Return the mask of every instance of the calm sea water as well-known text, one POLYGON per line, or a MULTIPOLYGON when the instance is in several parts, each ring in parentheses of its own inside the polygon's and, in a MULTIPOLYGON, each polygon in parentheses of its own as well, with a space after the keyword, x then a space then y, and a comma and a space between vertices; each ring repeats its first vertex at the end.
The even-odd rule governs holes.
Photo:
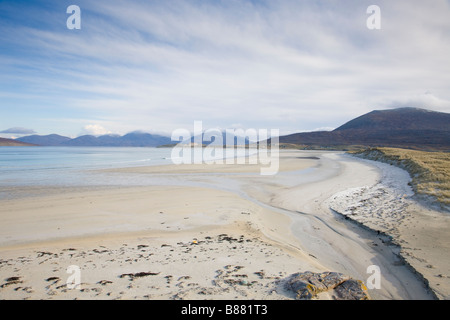
MULTIPOLYGON (((171 153, 173 149, 167 148, 119 148, 97 147, 0 147, 0 187, 41 186, 84 186, 107 185, 141 185, 147 183, 142 177, 139 178, 116 174, 108 174, 95 171, 101 169, 172 164, 171 153)), ((240 156, 244 155, 245 150, 238 150, 237 155, 240 156)))
POLYGON ((0 147, 0 186, 11 186, 62 185, 66 186, 75 185, 89 185, 102 183, 91 170, 138 166, 171 164, 171 149, 163 148, 107 148, 85 147, 0 147))

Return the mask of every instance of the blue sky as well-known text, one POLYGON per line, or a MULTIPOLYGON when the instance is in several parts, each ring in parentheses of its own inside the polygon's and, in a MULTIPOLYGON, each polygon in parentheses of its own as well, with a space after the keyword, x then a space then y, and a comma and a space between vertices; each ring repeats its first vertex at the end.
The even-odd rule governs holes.
POLYGON ((367 1, 306 0, 254 1, 235 0, 195 1, 98 1, 0 1, 0 129, 2 137, 17 137, 33 131, 39 134, 56 133, 73 137, 83 134, 125 133, 136 130, 168 134, 178 128, 192 129, 194 120, 202 120, 204 128, 254 128, 279 129, 282 134, 336 127, 353 118, 372 110, 408 106, 450 112, 450 4, 449 0, 367 1), (377 4, 381 10, 381 30, 369 30, 366 26, 367 6, 377 4), (74 4, 81 8, 81 30, 70 30, 66 28, 67 7, 74 4))

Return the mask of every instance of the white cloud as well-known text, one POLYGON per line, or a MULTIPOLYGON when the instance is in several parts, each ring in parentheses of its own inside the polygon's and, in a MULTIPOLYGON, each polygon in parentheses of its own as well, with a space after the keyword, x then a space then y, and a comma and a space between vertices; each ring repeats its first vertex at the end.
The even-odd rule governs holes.
POLYGON ((97 124, 92 124, 94 125, 88 125, 84 126, 83 130, 84 134, 95 135, 95 136, 100 135, 102 135, 111 134, 112 132, 97 124))
POLYGON ((25 128, 19 127, 12 127, 14 128, 5 129, 7 130, 0 131, 0 133, 17 134, 23 135, 30 134, 35 134, 36 132, 32 129, 25 128))
POLYGON ((448 112, 450 108, 450 100, 443 99, 435 96, 431 91, 424 92, 426 93, 410 96, 406 96, 390 102, 385 104, 390 108, 403 107, 411 107, 427 109, 438 111, 448 112))
POLYGON ((313 132, 320 131, 332 131, 337 128, 333 127, 320 127, 318 128, 314 128, 316 129, 312 130, 313 132))

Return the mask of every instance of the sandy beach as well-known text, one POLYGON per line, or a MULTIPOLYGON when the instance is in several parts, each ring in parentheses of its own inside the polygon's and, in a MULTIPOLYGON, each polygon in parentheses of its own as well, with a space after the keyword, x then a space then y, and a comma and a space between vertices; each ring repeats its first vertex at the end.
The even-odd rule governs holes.
MULTIPOLYGON (((291 275, 301 272, 337 272, 365 283, 371 274, 367 271, 369 266, 378 266, 380 270, 380 288, 367 289, 371 299, 446 299, 450 298, 449 216, 418 203, 407 184, 409 177, 405 171, 391 166, 354 158, 341 152, 309 151, 282 151, 280 155, 280 172, 273 176, 260 176, 258 165, 173 165, 102 170, 91 174, 107 174, 122 179, 138 179, 143 175, 155 181, 153 185, 139 187, 69 188, 60 193, 56 187, 41 191, 39 195, 22 197, 18 189, 16 199, 0 200, 0 299, 295 299, 297 295, 288 289, 287 283, 291 275), (69 266, 77 266, 80 271, 81 286, 71 289, 67 284, 69 266)), ((333 291, 318 294, 317 299, 339 299, 333 291)))

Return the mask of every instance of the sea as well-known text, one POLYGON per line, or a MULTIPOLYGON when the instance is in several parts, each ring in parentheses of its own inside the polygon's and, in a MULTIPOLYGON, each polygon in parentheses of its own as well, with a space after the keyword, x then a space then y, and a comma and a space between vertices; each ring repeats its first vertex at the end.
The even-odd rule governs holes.
MULTIPOLYGON (((27 187, 64 187, 97 186, 101 185, 116 186, 145 185, 150 182, 141 175, 138 180, 135 176, 102 173, 102 169, 108 169, 173 164, 172 148, 146 148, 118 147, 0 147, 0 188, 4 190, 8 188, 27 187)), ((234 156, 244 156, 253 152, 243 149, 236 149, 234 156)), ((214 156, 210 157, 208 160, 214 159, 214 156)), ((199 153, 203 149, 199 148, 199 153)))

